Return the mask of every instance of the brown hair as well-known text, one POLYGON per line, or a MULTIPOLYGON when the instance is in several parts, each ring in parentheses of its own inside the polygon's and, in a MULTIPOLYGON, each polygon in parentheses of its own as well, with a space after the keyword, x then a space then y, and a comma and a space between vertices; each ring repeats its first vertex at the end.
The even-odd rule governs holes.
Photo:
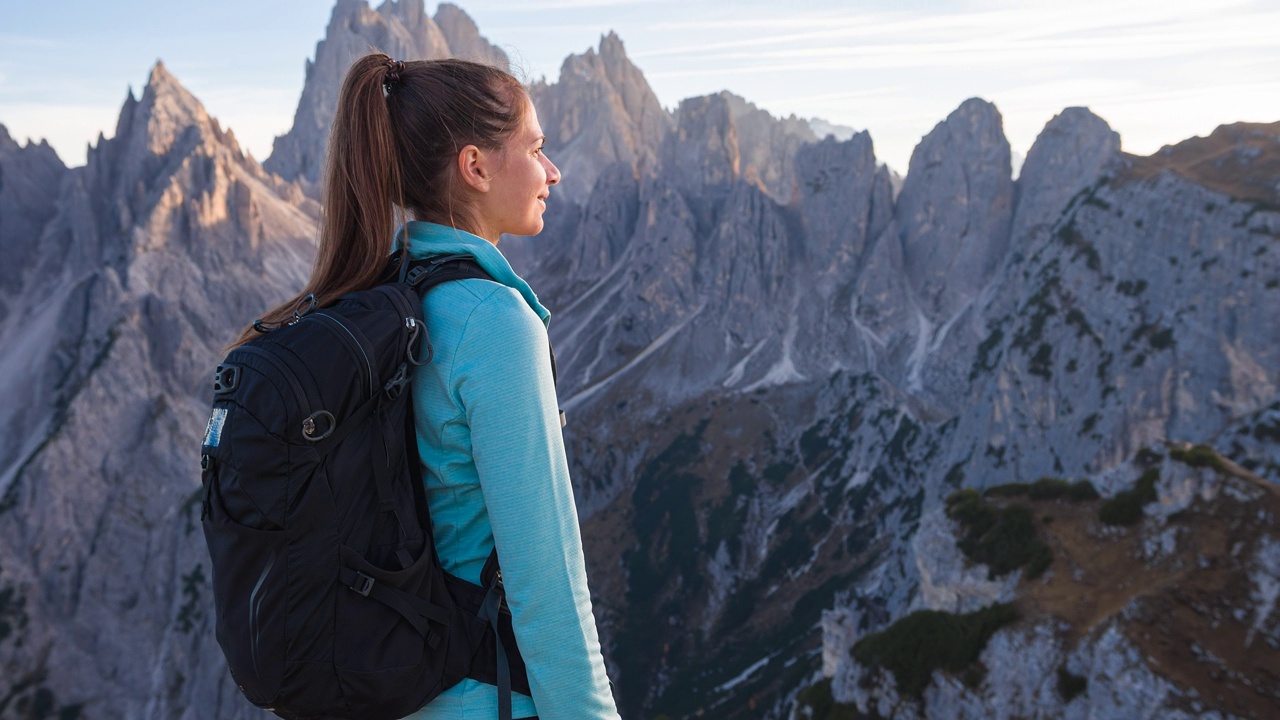
MULTIPOLYGON (((379 281, 393 249, 397 206, 402 220, 412 217, 464 228, 474 225, 469 208, 455 202, 453 165, 461 149, 469 145, 496 151, 525 117, 527 96, 520 82, 499 68, 457 59, 399 62, 382 53, 373 53, 357 59, 349 69, 340 92, 328 145, 324 197, 325 203, 319 245, 309 281, 299 294, 264 314, 260 321, 268 326, 287 322, 307 296, 313 294, 319 306, 330 304, 343 294, 372 287, 379 281)), ((246 343, 258 335, 252 325, 242 331, 231 347, 246 343)))

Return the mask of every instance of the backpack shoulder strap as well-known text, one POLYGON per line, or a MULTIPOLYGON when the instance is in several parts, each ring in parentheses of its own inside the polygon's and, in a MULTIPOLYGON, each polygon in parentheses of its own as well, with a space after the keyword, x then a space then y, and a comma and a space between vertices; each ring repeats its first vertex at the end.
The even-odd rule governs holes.
MULTIPOLYGON (((422 296, 432 288, 444 282, 463 279, 484 279, 497 282, 470 254, 453 254, 411 261, 408 266, 403 281, 413 287, 422 296)), ((550 360, 553 377, 553 383, 558 384, 558 376, 554 350, 549 346, 550 360)), ((565 412, 559 411, 562 428, 566 423, 565 412)))
POLYGON ((493 277, 470 255, 461 254, 434 257, 411 261, 408 266, 403 281, 412 287, 421 295, 425 295, 431 288, 448 281, 464 279, 483 279, 494 281, 493 277))

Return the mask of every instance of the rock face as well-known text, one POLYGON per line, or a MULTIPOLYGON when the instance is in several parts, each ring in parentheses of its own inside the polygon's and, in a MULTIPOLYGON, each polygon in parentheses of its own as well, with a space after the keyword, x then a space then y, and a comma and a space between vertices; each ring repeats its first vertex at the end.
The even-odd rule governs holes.
POLYGON ((992 104, 973 98, 964 103, 920 142, 915 151, 896 207, 906 271, 928 319, 935 324, 944 321, 975 300, 979 291, 988 283, 1008 251, 1013 199, 1009 145, 1003 134, 999 113, 992 104))
POLYGON ((546 149, 563 172, 563 180, 557 191, 580 205, 592 190, 600 173, 615 163, 625 164, 639 175, 653 172, 659 145, 673 125, 672 118, 663 108, 640 71, 627 57, 621 39, 612 32, 601 38, 598 51, 594 49, 565 58, 557 83, 536 82, 529 88, 547 138, 546 149))
POLYGON ((298 180, 312 194, 318 193, 329 131, 342 80, 352 61, 374 48, 400 60, 428 60, 454 56, 507 68, 508 60, 505 54, 482 38, 473 22, 455 5, 441 3, 434 19, 425 13, 423 0, 385 0, 377 10, 371 9, 365 0, 338 0, 334 8, 326 37, 317 45, 315 61, 307 61, 305 82, 292 127, 288 133, 276 139, 271 157, 263 164, 266 169, 290 181, 298 180))
MULTIPOLYGON (((6 706, 25 713, 60 712, 65 717, 245 717, 213 640, 206 553, 199 532, 199 484, 188 449, 198 445, 209 394, 208 372, 222 344, 257 312, 300 287, 312 249, 315 206, 255 164, 159 63, 140 98, 125 101, 114 138, 92 148, 85 167, 66 171, 40 238, 44 253, 25 269, 26 285, 3 324, 3 439, 0 457, 0 655, 6 706)), ((5 225, 5 246, 21 240, 5 225)))
POLYGON ((1105 122, 1085 108, 1067 108, 1048 123, 1037 139, 1022 166, 1016 186, 1016 211, 1013 218, 1012 237, 1023 238, 1034 233, 1046 232, 1061 215, 1073 197, 1102 175, 1103 168, 1120 151, 1120 138, 1105 122))
MULTIPOLYGON (((832 679, 833 699, 861 712, 906 718, 1006 718, 1029 717, 1104 718, 1162 717, 1191 718, 1268 717, 1280 703, 1280 692, 1268 670, 1280 661, 1280 625, 1274 616, 1280 553, 1274 523, 1280 504, 1280 491, 1273 485, 1202 446, 1196 461, 1185 447, 1155 447, 1115 470, 1125 475, 1158 477, 1151 501, 1131 526, 1103 523, 1100 500, 1031 500, 1033 514, 1048 518, 1035 533, 1048 539, 1053 555, 1047 574, 1029 581, 1016 572, 989 584, 1001 592, 961 592, 960 598, 987 598, 976 606, 954 603, 935 583, 936 578, 989 570, 966 560, 926 515, 914 547, 921 570, 920 599, 926 607, 962 614, 996 602, 1016 601, 1021 619, 993 634, 963 673, 934 670, 930 683, 917 698, 902 692, 894 671, 862 666, 847 650, 860 640, 854 607, 830 611, 824 617, 824 674, 832 679)), ((981 591, 981 579, 947 587, 981 591)))
POLYGON ((9 313, 9 303, 21 295, 24 286, 23 277, 38 253, 43 229, 56 212, 56 200, 66 168, 47 142, 20 146, 10 137, 6 128, 0 124, 0 244, 5 260, 0 266, 0 323, 4 322, 9 313))
MULTIPOLYGON (((531 87, 552 156, 565 173, 538 238, 504 238, 502 247, 552 311, 566 430, 602 639, 624 717, 788 718, 818 678, 830 678, 835 701, 902 717, 1122 717, 1140 707, 1190 717, 1265 716, 1264 705, 1230 706, 1243 682, 1269 682, 1242 669, 1273 666, 1277 593, 1274 518, 1236 513, 1251 537, 1238 551, 1189 542, 1226 536, 1229 501, 1233 481, 1160 461, 1160 512, 1148 505, 1141 529, 1102 536, 1128 553, 1128 571, 1220 578, 1221 608, 1193 584, 1168 606, 1156 592, 1089 611, 1052 606, 1053 597, 1084 597, 1065 562, 1046 581, 990 577, 951 546, 957 530, 941 511, 951 491, 1052 477, 1087 478, 1108 498, 1135 487, 1144 452, 1176 440, 1211 444, 1263 483, 1280 481, 1280 197, 1280 124, 1233 125, 1142 159, 1124 154, 1107 123, 1078 107, 1049 122, 1014 182, 998 110, 980 99, 965 102, 920 143, 905 181, 877 162, 867 133, 828 138, 824 125, 772 117, 728 93, 686 99, 673 114, 663 109, 615 35, 565 62, 559 82, 531 87), (936 672, 918 700, 904 697, 890 671, 853 668, 849 645, 921 608, 963 613, 1009 599, 1039 610, 995 634, 980 656, 987 678, 936 672), (1224 659, 1229 693, 1191 670, 1224 659), (1058 691, 1059 667, 1088 685, 1072 700, 1058 691), (1229 625, 1231 644, 1241 665, 1211 645, 1229 625), (1197 660, 1161 648, 1205 650, 1197 660)), ((0 705, 33 716, 231 718, 255 715, 232 686, 213 641, 194 452, 208 409, 207 375, 233 331, 304 282, 319 210, 313 200, 331 109, 345 65, 371 42, 402 58, 464 53, 491 63, 503 60, 459 9, 443 4, 432 19, 412 0, 379 7, 341 0, 308 73, 294 126, 262 169, 160 65, 140 97, 125 100, 115 138, 98 142, 84 168, 67 170, 44 145, 17 146, 0 133, 0 398, 0 678, 0 705)))

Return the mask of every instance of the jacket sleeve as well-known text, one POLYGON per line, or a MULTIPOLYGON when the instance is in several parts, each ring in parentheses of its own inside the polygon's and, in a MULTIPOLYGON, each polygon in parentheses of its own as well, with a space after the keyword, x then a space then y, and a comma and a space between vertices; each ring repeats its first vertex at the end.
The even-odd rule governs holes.
POLYGON ((516 638, 527 667, 533 699, 541 720, 618 719, 604 665, 589 595, 577 513, 567 465, 544 324, 515 292, 501 287, 479 304, 467 321, 458 347, 451 384, 464 408, 470 428, 473 455, 502 570, 516 638))

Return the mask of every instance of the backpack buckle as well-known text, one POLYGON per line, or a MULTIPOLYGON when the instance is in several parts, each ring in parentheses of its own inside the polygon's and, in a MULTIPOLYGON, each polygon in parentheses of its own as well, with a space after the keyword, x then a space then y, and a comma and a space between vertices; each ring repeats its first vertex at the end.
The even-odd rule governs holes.
POLYGON ((368 597, 374 585, 375 581, 373 578, 357 571, 355 582, 349 587, 356 592, 365 597, 368 597))
POLYGON ((426 273, 426 269, 418 264, 409 268, 401 281, 414 288, 421 281, 426 273))
POLYGON ((397 370, 395 375, 385 384, 383 389, 386 395, 389 400, 394 400, 399 397, 405 386, 409 383, 411 379, 408 373, 406 363, 401 363, 397 370))
POLYGON ((233 364, 219 364, 215 370, 214 385, 214 390, 215 394, 221 394, 233 391, 237 386, 240 373, 240 366, 233 364))

